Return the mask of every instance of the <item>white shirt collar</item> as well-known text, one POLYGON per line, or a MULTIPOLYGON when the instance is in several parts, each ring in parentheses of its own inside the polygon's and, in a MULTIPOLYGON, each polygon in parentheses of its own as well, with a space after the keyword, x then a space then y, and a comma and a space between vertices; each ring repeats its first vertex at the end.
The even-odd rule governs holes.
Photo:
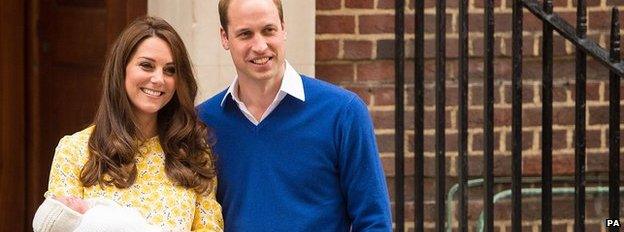
POLYGON ((230 94, 245 117, 256 126, 270 114, 285 97, 286 95, 290 95, 302 101, 305 101, 305 95, 301 76, 297 73, 291 65, 286 60, 284 75, 282 79, 280 87, 275 97, 272 102, 267 108, 259 120, 256 120, 249 111, 244 103, 239 99, 238 86, 238 77, 236 77, 228 89, 221 102, 221 107, 223 107, 225 101, 230 94))
MULTIPOLYGON (((302 79, 295 69, 285 60, 285 70, 283 78, 280 87, 278 91, 278 96, 282 92, 292 96, 300 100, 305 102, 305 96, 302 79)), ((231 84, 228 88, 226 93, 221 101, 220 105, 223 106, 228 95, 232 95, 232 98, 239 102, 238 85, 238 76, 236 76, 231 84)))

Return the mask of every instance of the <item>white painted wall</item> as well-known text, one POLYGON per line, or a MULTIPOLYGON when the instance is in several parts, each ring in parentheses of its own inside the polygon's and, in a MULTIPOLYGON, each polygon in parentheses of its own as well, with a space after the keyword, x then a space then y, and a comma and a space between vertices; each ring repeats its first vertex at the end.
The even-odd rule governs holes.
MULTIPOLYGON (((174 27, 183 39, 191 57, 195 69, 199 87, 199 93, 195 103, 200 103, 227 87, 236 74, 234 67, 228 52, 220 46, 219 29, 220 25, 217 6, 218 0, 148 0, 148 15, 157 16, 165 19, 174 27)), ((315 0, 283 0, 284 19, 286 23, 286 29, 288 33, 286 47, 287 60, 301 73, 314 76, 315 38, 315 0)))

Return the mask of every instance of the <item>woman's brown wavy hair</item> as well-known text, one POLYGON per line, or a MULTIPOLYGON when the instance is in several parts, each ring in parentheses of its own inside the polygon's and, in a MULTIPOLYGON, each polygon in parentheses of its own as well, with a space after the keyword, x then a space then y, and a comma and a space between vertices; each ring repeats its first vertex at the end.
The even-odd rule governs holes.
POLYGON ((125 71, 128 63, 140 43, 150 37, 160 38, 169 44, 176 70, 176 89, 173 98, 157 113, 157 131, 160 144, 165 154, 165 170, 167 175, 173 182, 186 188, 192 189, 201 194, 211 187, 210 182, 215 176, 214 157, 211 151, 212 137, 207 127, 199 120, 193 104, 197 93, 197 86, 187 51, 180 36, 165 20, 154 17, 144 17, 136 20, 126 27, 111 47, 103 71, 103 90, 98 110, 93 121, 95 126, 89 140, 89 158, 81 172, 80 179, 84 187, 111 185, 121 188, 127 188, 135 182, 137 171, 135 159, 140 143, 145 138, 140 133, 125 87, 125 71))

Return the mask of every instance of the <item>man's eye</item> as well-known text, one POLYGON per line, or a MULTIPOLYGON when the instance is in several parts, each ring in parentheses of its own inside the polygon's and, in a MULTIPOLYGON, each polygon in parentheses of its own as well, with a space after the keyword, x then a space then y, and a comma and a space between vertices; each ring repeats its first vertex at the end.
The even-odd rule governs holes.
POLYGON ((239 37, 243 38, 247 38, 251 36, 251 33, 249 32, 242 32, 244 33, 240 33, 239 36, 239 37))

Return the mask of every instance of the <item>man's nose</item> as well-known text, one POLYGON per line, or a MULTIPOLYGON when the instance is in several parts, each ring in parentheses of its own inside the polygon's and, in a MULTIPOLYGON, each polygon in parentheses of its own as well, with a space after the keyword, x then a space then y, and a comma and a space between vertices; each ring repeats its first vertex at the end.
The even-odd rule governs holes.
POLYGON ((252 41, 252 51, 256 52, 257 53, 261 53, 265 51, 268 47, 267 41, 265 40, 267 39, 260 35, 257 36, 256 35, 252 41))

